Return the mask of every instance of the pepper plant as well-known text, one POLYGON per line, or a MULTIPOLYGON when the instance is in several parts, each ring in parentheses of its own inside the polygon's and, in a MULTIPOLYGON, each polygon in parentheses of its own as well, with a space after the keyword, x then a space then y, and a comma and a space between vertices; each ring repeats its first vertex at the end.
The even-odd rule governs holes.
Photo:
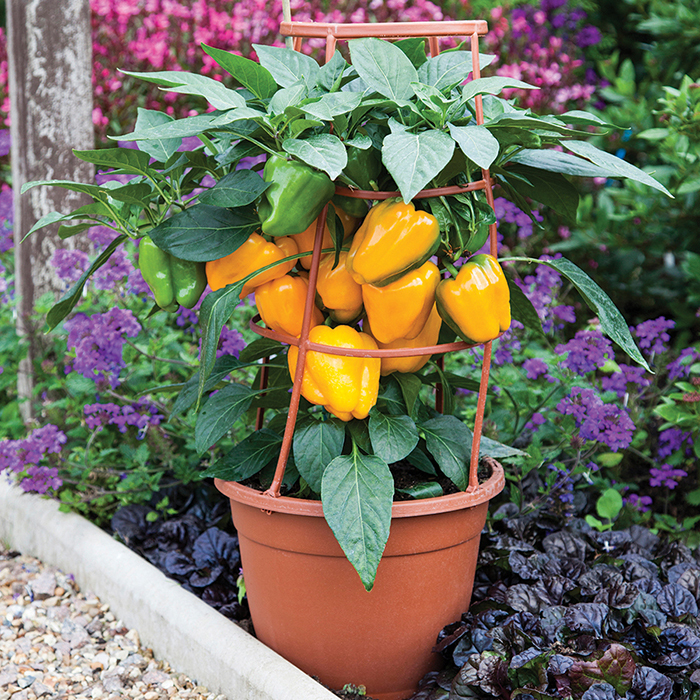
MULTIPOLYGON (((498 96, 504 88, 537 89, 507 76, 471 79, 472 54, 461 47, 428 58, 422 38, 390 42, 372 38, 349 40, 350 63, 338 52, 322 67, 308 56, 284 48, 255 46, 260 63, 206 45, 203 49, 231 76, 231 86, 193 73, 166 71, 137 74, 167 91, 202 96, 211 110, 181 119, 141 108, 134 130, 118 139, 135 141, 137 149, 118 147, 74 153, 119 178, 101 185, 46 180, 27 184, 65 187, 89 194, 94 202, 67 214, 49 213, 31 231, 57 223, 64 238, 96 225, 112 227, 116 236, 46 317, 51 330, 64 320, 80 297, 85 284, 124 240, 140 241, 163 252, 162 263, 141 251, 139 264, 157 299, 151 314, 171 310, 180 297, 167 289, 198 275, 179 275, 173 261, 205 266, 210 289, 199 310, 202 339, 200 363, 186 383, 158 389, 177 393, 172 415, 197 410, 194 442, 203 455, 253 408, 266 409, 266 423, 207 469, 204 475, 267 485, 281 444, 298 349, 264 337, 252 343, 238 356, 215 357, 221 331, 242 297, 254 292, 264 322, 278 331, 299 335, 312 235, 320 212, 329 204, 311 339, 348 348, 417 347, 463 338, 486 343, 509 327, 511 315, 526 326, 539 326, 537 314, 517 286, 507 284, 496 258, 475 254, 484 244, 496 216, 480 192, 414 199, 420 190, 477 181, 486 168, 508 198, 524 211, 532 212, 531 200, 553 208, 565 219, 574 220, 579 197, 570 176, 626 177, 666 192, 651 176, 591 145, 586 138, 614 127, 581 110, 543 118, 498 96), (337 186, 400 193, 369 208, 369 201, 335 195, 337 186), (238 372, 266 358, 269 386, 242 384, 238 372), (190 152, 179 151, 184 138, 196 137, 201 144, 190 152), (465 308, 474 304, 481 314, 464 320, 465 308), (484 124, 476 123, 477 101, 483 104, 484 124), (438 284, 437 262, 451 277, 438 284)), ((456 388, 478 389, 476 382, 444 371, 426 358, 348 358, 310 352, 302 379, 302 402, 284 482, 286 495, 322 499, 326 518, 367 589, 371 588, 386 540, 396 488, 392 471, 408 465, 424 477, 402 491, 408 497, 434 496, 467 486, 471 429, 452 414, 456 388), (427 401, 439 381, 445 397, 445 413, 437 413, 427 401), (351 522, 342 516, 350 502, 363 516, 351 522)), ((648 367, 616 306, 589 277, 567 260, 512 259, 551 266, 568 279, 599 318, 602 330, 639 364, 648 367)), ((483 438, 482 454, 500 458, 520 454, 517 449, 483 438)), ((493 56, 479 55, 480 69, 490 65, 493 56)))

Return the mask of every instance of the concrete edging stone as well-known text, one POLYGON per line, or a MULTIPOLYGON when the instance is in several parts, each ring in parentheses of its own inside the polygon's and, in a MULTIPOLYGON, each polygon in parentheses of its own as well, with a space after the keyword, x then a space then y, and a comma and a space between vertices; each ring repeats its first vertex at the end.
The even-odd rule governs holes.
POLYGON ((73 575, 80 586, 95 593, 128 627, 137 629, 142 642, 178 671, 186 674, 211 691, 223 694, 231 700, 338 700, 334 694, 162 573, 156 568, 80 515, 59 512, 57 502, 24 492, 0 474, 0 539, 13 548, 73 575))

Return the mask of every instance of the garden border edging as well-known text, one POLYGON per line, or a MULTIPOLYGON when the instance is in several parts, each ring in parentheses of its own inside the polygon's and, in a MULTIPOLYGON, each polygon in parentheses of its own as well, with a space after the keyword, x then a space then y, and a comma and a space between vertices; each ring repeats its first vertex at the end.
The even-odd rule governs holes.
POLYGON ((58 502, 23 492, 0 474, 0 539, 13 548, 73 575, 81 588, 94 592, 128 627, 137 629, 143 644, 151 648, 157 657, 168 661, 177 672, 183 672, 213 692, 221 693, 234 700, 338 700, 335 695, 158 570, 149 563, 78 514, 60 512, 58 502))

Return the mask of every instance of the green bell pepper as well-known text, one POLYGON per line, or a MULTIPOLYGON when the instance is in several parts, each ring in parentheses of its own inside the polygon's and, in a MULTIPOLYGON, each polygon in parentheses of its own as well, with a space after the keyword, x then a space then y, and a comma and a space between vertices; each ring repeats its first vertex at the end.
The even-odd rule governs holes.
POLYGON ((273 183, 261 196, 258 206, 258 212, 262 225, 263 233, 277 237, 295 235, 303 232, 311 225, 334 194, 335 186, 327 174, 298 161, 289 161, 280 156, 271 156, 264 165, 263 176, 264 181, 273 183))
POLYGON ((156 303, 161 309, 170 312, 176 312, 180 305, 189 308, 193 308, 201 296, 207 284, 204 263, 182 260, 158 248, 149 237, 144 236, 139 245, 138 265, 144 279, 154 295, 156 303))

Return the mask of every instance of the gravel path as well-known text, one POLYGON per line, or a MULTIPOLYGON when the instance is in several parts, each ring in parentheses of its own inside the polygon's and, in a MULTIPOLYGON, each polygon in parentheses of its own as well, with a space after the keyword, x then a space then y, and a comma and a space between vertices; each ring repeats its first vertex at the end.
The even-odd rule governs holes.
POLYGON ((72 577, 31 557, 8 551, 0 543, 0 700, 33 700, 37 698, 63 700, 138 698, 153 700, 172 698, 188 698, 192 700, 226 700, 225 696, 212 693, 171 668, 167 662, 155 659, 151 650, 141 646, 137 630, 128 630, 110 611, 110 607, 90 592, 82 592, 72 577))

